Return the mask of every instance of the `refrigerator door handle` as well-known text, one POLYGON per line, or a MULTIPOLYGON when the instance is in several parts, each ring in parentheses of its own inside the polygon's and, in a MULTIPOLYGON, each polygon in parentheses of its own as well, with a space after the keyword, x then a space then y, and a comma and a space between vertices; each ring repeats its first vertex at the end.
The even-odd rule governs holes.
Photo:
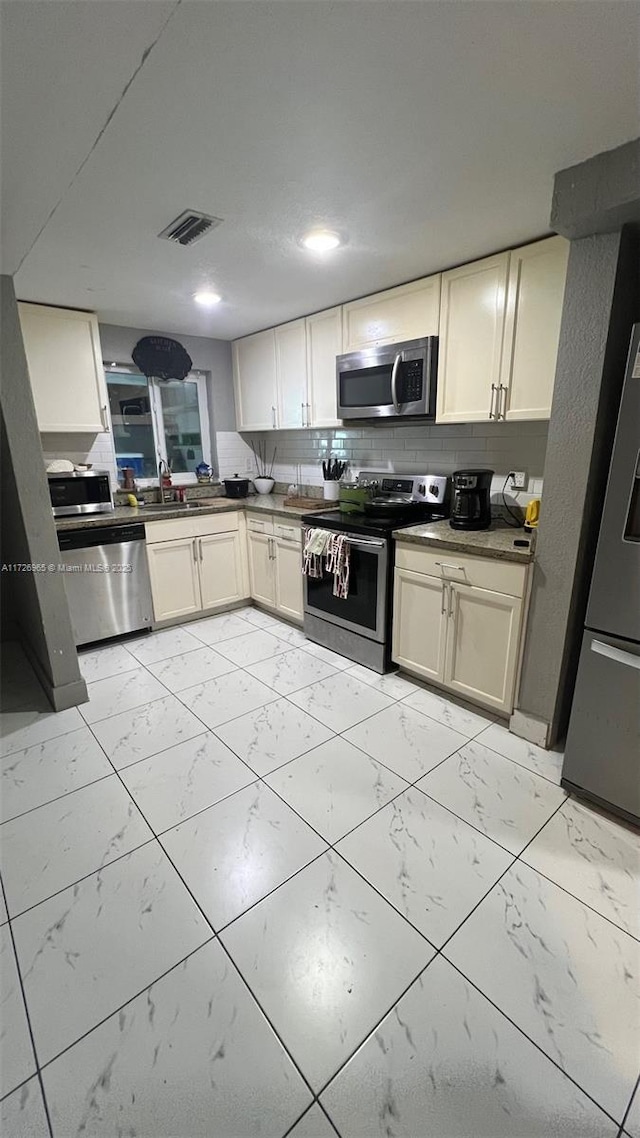
POLYGON ((595 639, 591 641, 591 650, 624 665, 640 670, 640 657, 611 645, 605 643, 599 640, 595 639))

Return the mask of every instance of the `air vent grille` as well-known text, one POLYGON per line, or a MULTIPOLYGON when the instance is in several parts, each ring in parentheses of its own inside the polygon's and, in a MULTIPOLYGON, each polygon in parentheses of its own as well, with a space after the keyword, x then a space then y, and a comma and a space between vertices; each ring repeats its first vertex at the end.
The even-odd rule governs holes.
POLYGON ((202 238, 214 228, 222 224, 222 219, 191 210, 186 210, 169 225, 158 234, 159 237, 185 246, 191 245, 202 238))

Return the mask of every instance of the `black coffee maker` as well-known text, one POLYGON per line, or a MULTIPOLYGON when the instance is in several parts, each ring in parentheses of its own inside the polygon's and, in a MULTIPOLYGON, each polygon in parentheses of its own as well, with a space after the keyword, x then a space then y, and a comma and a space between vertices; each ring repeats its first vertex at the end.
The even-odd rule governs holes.
POLYGON ((488 528, 491 522, 490 490, 494 471, 486 469, 470 469, 455 471, 452 478, 452 505, 450 523, 452 528, 467 530, 480 530, 488 528))

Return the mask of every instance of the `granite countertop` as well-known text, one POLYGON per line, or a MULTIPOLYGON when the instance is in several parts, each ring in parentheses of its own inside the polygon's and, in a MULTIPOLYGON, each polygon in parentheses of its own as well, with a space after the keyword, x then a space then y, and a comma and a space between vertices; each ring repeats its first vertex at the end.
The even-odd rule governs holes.
MULTIPOLYGON (((137 508, 126 506, 118 506, 110 513, 78 515, 56 518, 55 523, 57 531, 91 528, 101 526, 120 525, 136 523, 147 523, 184 517, 195 517, 247 509, 253 511, 270 513, 299 518, 310 511, 306 508, 284 506, 284 495, 257 495, 242 499, 234 499, 221 496, 207 500, 207 504, 186 510, 175 503, 175 508, 151 504, 137 508)), ((318 498, 318 510, 335 507, 335 503, 327 503, 318 498)))
POLYGON ((494 521, 487 530, 474 531, 452 529, 448 520, 423 524, 394 531, 393 536, 398 541, 447 549, 489 558, 525 563, 533 561, 535 538, 523 530, 510 527, 504 522, 494 521), (515 538, 531 541, 530 548, 515 547, 513 543, 515 538))

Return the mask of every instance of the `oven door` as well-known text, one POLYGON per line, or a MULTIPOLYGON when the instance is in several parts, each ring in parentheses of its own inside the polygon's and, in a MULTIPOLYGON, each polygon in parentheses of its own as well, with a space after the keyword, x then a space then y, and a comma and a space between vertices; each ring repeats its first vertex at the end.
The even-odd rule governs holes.
POLYGON ((306 577, 304 612, 381 643, 385 640, 389 546, 385 540, 351 534, 344 534, 350 546, 349 594, 345 599, 333 596, 334 575, 324 572, 321 578, 306 577))
POLYGON ((336 359, 338 417, 342 419, 415 415, 435 417, 437 337, 431 337, 418 340, 346 354, 336 359))

